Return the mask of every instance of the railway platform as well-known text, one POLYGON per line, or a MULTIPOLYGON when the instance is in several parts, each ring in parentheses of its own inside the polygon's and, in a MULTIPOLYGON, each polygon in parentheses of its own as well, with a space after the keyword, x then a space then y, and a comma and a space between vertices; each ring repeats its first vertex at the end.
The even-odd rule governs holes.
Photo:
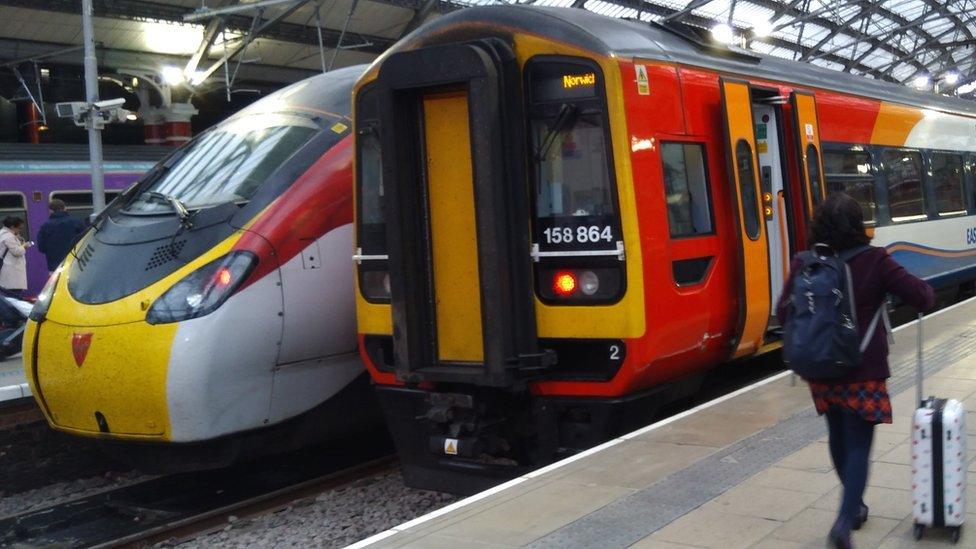
MULTIPOLYGON (((725 396, 376 535, 356 545, 362 547, 628 547, 651 548, 711 547, 726 549, 741 547, 786 548, 823 546, 839 502, 840 488, 828 455, 825 423, 814 411, 806 384, 784 372, 725 396)), ((948 534, 932 530, 917 544, 912 536, 909 436, 912 411, 915 407, 916 323, 897 327, 890 357, 893 377, 889 381, 896 421, 878 428, 872 453, 872 468, 865 500, 871 517, 853 539, 857 548, 883 548, 951 546, 948 534)), ((976 302, 969 300, 929 316, 924 323, 925 393, 963 400, 969 413, 969 459, 976 453, 976 302)), ((976 466, 970 461, 967 510, 970 514, 959 547, 976 547, 976 519, 976 466)))
POLYGON ((24 374, 22 363, 22 356, 19 354, 4 360, 0 360, 0 402, 28 397, 30 397, 31 393, 24 374))

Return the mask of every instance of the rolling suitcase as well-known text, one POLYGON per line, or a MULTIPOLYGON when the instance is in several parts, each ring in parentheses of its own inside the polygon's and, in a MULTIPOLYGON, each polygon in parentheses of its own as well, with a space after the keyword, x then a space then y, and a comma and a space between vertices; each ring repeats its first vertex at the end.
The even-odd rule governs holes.
POLYGON ((914 412, 912 432, 912 474, 914 537, 918 541, 922 536, 926 527, 942 527, 951 529, 951 538, 954 544, 959 540, 965 515, 965 495, 967 467, 965 412, 962 404, 954 399, 942 399, 931 396, 923 398, 922 386, 923 380, 922 357, 922 314, 918 318, 917 384, 916 393, 920 407, 914 412))

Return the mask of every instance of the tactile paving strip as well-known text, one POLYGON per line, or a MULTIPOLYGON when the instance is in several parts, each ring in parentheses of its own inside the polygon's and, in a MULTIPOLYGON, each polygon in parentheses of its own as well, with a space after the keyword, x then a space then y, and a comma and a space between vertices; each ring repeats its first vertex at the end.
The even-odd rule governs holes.
MULTIPOLYGON (((533 542, 529 547, 536 548, 569 547, 626 547, 642 539, 742 482, 778 461, 812 443, 826 434, 825 422, 817 415, 812 405, 783 421, 723 449, 643 489, 599 509, 533 542)), ((971 329, 961 332, 939 344, 925 350, 924 360, 926 376, 930 375, 976 352, 976 330, 971 329)), ((916 360, 913 354, 891 364, 892 375, 888 383, 889 391, 893 396, 913 386, 916 360)))

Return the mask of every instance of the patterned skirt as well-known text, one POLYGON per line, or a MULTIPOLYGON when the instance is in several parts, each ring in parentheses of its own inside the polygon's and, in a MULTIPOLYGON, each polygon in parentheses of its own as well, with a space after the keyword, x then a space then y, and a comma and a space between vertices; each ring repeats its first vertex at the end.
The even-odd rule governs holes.
POLYGON ((885 380, 871 380, 862 382, 844 383, 837 383, 810 381, 809 385, 817 411, 821 415, 833 408, 844 408, 852 410, 868 422, 877 424, 884 423, 892 423, 892 408, 885 380))

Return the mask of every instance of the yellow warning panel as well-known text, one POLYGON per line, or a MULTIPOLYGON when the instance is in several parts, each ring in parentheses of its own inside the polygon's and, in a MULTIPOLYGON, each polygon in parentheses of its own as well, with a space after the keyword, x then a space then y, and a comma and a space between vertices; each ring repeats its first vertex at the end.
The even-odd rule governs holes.
POLYGON ((477 237, 476 232, 473 175, 469 128, 467 92, 453 92, 429 95, 424 98, 424 121, 433 265, 438 357, 441 361, 483 362, 484 352, 483 348, 477 237))
POLYGON ((456 439, 452 439, 448 438, 449 439, 445 439, 444 446, 444 450, 445 454, 450 455, 457 455, 458 451, 457 446, 458 442, 456 439))

